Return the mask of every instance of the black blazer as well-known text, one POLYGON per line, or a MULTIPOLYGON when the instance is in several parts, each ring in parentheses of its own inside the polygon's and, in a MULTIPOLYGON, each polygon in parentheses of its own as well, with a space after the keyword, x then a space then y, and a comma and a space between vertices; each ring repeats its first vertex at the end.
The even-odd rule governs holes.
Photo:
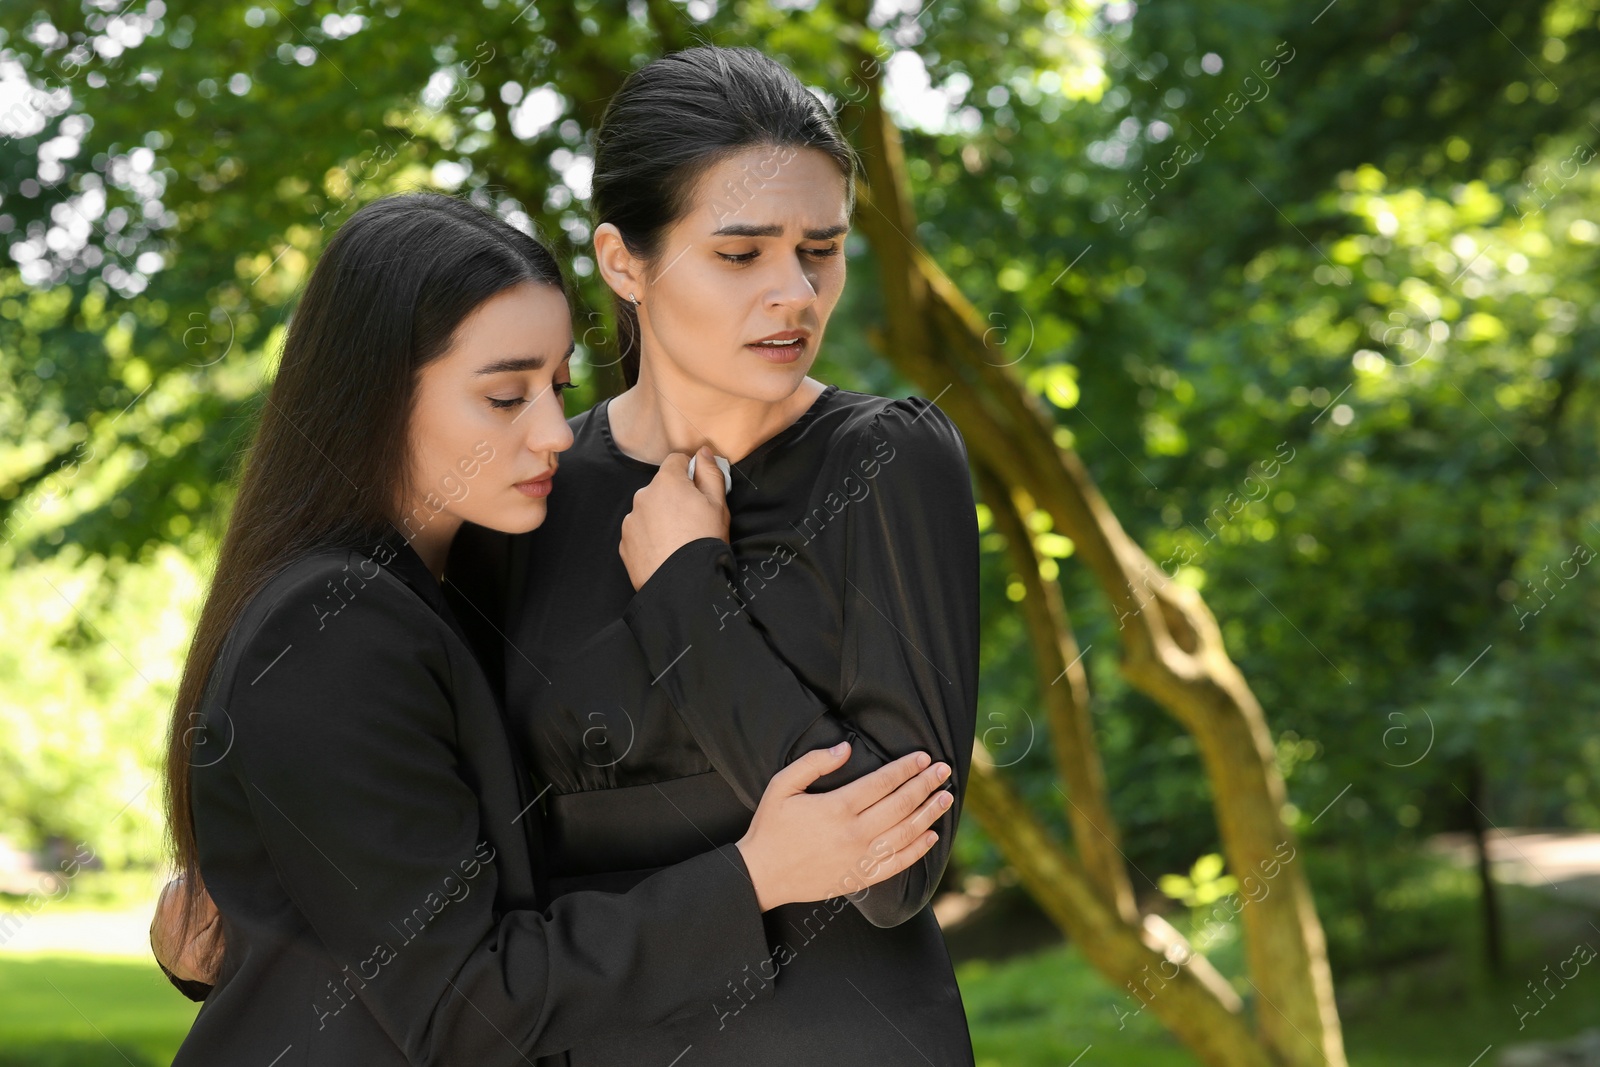
POLYGON ((301 559, 278 575, 246 606, 211 674, 190 771, 202 874, 222 917, 228 944, 222 968, 174 1065, 515 1065, 564 1063, 563 1050, 582 1040, 658 1025, 705 1006, 748 969, 772 966, 759 908, 738 848, 724 845, 659 872, 625 894, 584 892, 541 905, 542 840, 534 798, 528 795, 491 686, 425 564, 396 532, 366 551, 324 551, 301 559))

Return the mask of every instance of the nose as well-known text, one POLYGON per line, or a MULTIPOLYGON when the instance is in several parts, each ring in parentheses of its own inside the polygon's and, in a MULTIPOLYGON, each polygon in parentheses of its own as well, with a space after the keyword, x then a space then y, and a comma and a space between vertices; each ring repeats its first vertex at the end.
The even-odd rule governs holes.
POLYGON ((552 384, 544 388, 524 409, 523 425, 524 445, 530 452, 543 452, 558 453, 570 448, 573 442, 573 434, 566 420, 566 416, 560 393, 552 384))
POLYGON ((802 310, 817 300, 817 292, 806 264, 797 252, 792 258, 784 258, 780 276, 774 280, 774 286, 767 296, 769 306, 787 308, 793 310, 802 310))

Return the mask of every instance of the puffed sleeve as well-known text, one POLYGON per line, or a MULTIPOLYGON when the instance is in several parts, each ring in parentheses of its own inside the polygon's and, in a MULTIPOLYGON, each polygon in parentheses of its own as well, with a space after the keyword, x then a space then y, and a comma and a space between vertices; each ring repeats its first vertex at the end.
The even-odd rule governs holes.
MULTIPOLYGON (((625 640, 642 650, 656 686, 660 686, 703 751, 746 807, 754 810, 773 774, 809 751, 849 740, 852 749, 845 764, 809 785, 808 792, 825 792, 854 780, 891 760, 874 739, 863 735, 798 678, 774 647, 762 626, 745 610, 735 585, 737 562, 728 542, 707 536, 684 544, 663 562, 629 602, 620 627, 607 628, 606 641, 625 640)), ((585 649, 592 657, 613 653, 608 649, 585 649)))
POLYGON ((847 461, 866 494, 848 502, 841 675, 846 693, 840 708, 829 708, 798 679, 738 598, 734 553, 725 542, 710 537, 688 543, 661 565, 630 602, 624 618, 681 717, 709 757, 751 807, 771 774, 812 748, 852 741, 852 762, 818 784, 833 787, 911 751, 922 750, 950 765, 954 803, 935 825, 940 840, 919 863, 859 896, 855 905, 875 925, 893 927, 926 906, 947 862, 956 829, 975 728, 978 633, 978 561, 976 517, 964 442, 948 416, 923 398, 890 401, 872 418, 853 446, 847 461))
POLYGON ((524 1065, 529 1057, 558 1052, 597 1032, 649 1027, 715 1000, 740 968, 770 958, 758 904, 739 850, 727 845, 656 873, 627 893, 575 892, 540 910, 497 914, 495 857, 480 833, 480 805, 458 762, 450 657, 441 620, 414 594, 386 572, 366 583, 334 618, 315 613, 320 573, 289 585, 242 646, 230 691, 221 702, 233 740, 224 763, 249 799, 255 823, 286 892, 333 959, 364 979, 354 992, 412 1064, 524 1065))

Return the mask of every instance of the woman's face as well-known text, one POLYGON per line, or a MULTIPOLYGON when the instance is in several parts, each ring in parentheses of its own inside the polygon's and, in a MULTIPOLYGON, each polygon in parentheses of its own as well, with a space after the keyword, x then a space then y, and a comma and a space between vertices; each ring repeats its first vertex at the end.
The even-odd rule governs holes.
POLYGON ((745 150, 708 169, 697 185, 689 211, 668 230, 657 262, 634 267, 639 284, 624 278, 621 296, 637 293, 646 370, 657 379, 685 378, 736 397, 772 402, 787 398, 798 388, 814 362, 828 320, 842 292, 846 273, 843 245, 849 224, 846 181, 834 160, 817 149, 769 146, 745 150))
POLYGON ((574 348, 568 306, 559 288, 528 281, 503 291, 478 306, 459 326, 449 351, 420 370, 410 424, 410 504, 397 524, 412 539, 428 527, 453 533, 462 520, 503 532, 525 532, 542 524, 558 455, 573 443, 560 396, 571 384, 568 362, 574 348))

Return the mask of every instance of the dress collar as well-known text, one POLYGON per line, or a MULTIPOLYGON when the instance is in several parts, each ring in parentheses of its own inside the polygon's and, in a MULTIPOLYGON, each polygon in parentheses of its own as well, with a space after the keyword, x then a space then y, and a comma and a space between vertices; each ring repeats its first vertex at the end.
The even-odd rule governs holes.
POLYGON ((393 573, 415 592, 437 613, 453 624, 455 620, 447 605, 441 584, 428 568, 402 532, 390 525, 387 533, 370 548, 362 550, 374 562, 393 573))

